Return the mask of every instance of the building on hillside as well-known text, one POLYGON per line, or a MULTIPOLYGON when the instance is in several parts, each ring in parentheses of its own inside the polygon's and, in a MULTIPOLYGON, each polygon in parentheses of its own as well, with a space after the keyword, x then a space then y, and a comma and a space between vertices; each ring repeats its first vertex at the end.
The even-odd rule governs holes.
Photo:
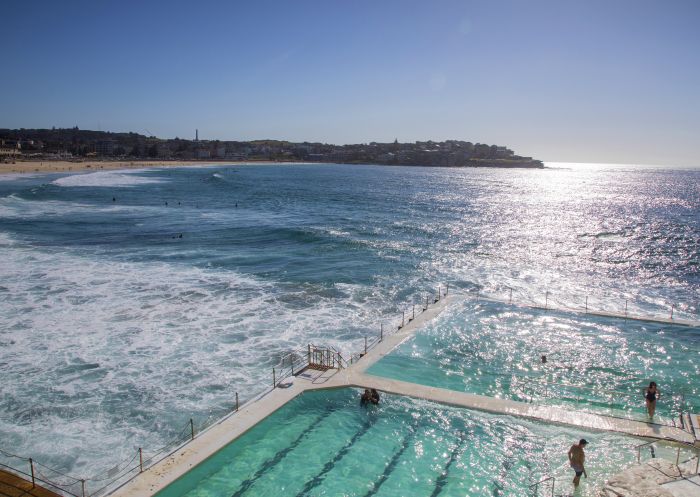
POLYGON ((20 155, 21 151, 21 143, 17 140, 4 139, 0 141, 0 155, 3 159, 6 158, 12 158, 20 155))
POLYGON ((114 151, 116 144, 115 140, 100 140, 95 143, 95 152, 97 156, 110 156, 114 155, 114 151))
POLYGON ((160 158, 171 158, 173 154, 173 151, 168 143, 164 143, 162 142, 157 144, 157 156, 160 158))

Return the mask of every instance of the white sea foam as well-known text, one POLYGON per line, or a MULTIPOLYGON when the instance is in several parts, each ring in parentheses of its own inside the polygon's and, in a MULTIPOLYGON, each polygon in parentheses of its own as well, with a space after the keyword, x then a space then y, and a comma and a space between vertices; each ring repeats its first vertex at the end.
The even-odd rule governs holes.
POLYGON ((16 244, 16 242, 9 234, 2 232, 0 232, 0 246, 3 246, 8 247, 16 244))
POLYGON ((161 447, 191 415, 200 423, 209 416, 219 416, 231 406, 237 391, 244 400, 269 382, 270 371, 282 354, 311 342, 331 343, 345 350, 358 348, 362 336, 378 322, 380 295, 368 294, 366 288, 354 285, 340 285, 328 297, 311 285, 293 286, 253 278, 230 271, 218 271, 161 263, 122 262, 68 253, 49 252, 11 243, 3 248, 0 269, 3 279, 0 289, 0 372, 4 382, 0 421, 3 445, 11 444, 15 451, 87 476, 116 464, 116 460, 130 455, 133 446, 161 447))
POLYGON ((8 219, 34 219, 49 216, 61 216, 75 214, 90 214, 110 212, 143 211, 155 211, 159 207, 139 206, 134 206, 115 204, 110 202, 101 207, 93 204, 56 200, 49 200, 35 201, 22 198, 14 194, 0 198, 0 217, 8 219))
POLYGON ((158 178, 138 176, 139 173, 150 171, 150 169, 135 169, 126 171, 122 170, 108 171, 101 171, 83 174, 74 174, 56 179, 52 183, 59 186, 70 187, 128 187, 147 184, 160 183, 164 181, 158 178))
POLYGON ((7 181, 12 181, 16 180, 34 178, 39 176, 38 174, 16 173, 10 173, 6 174, 0 174, 0 182, 7 181))

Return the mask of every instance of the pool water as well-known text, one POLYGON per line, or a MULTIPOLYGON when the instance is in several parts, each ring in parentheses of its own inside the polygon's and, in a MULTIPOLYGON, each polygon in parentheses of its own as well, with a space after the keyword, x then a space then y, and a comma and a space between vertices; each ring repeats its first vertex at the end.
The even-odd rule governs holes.
POLYGON ((514 496, 533 495, 529 486, 546 476, 556 475, 557 492, 571 491, 573 474, 566 463, 566 455, 571 443, 584 436, 590 443, 587 454, 588 478, 577 495, 592 496, 607 478, 636 459, 634 446, 643 442, 631 437, 546 426, 509 417, 492 415, 385 394, 380 405, 367 408, 359 406, 359 392, 353 389, 339 389, 306 393, 294 400, 158 493, 156 497, 311 496, 395 496, 399 495, 444 496, 514 496))
POLYGON ((661 391, 654 422, 677 425, 680 411, 700 412, 697 378, 700 373, 700 329, 594 316, 579 313, 537 310, 494 302, 456 299, 444 313, 367 370, 369 374, 438 387, 501 398, 558 405, 623 417, 648 420, 643 395, 644 387, 651 381, 656 381, 661 391), (547 364, 541 364, 541 355, 547 355, 547 364))

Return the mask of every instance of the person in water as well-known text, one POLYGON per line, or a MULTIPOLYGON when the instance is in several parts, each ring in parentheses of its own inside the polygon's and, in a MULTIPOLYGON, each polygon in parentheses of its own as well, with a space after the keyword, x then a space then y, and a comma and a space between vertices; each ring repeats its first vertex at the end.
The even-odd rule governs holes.
POLYGON ((645 401, 649 417, 653 417, 655 412, 657 399, 660 397, 660 393, 655 382, 651 381, 649 385, 645 390, 644 397, 645 395, 645 401))
POLYGON ((576 488, 579 484, 582 473, 587 479, 587 473, 584 466, 585 460, 585 455, 584 448, 588 443, 585 439, 581 439, 577 444, 572 445, 568 453, 569 464, 576 474, 572 482, 576 488))
POLYGON ((371 403, 375 405, 379 404, 380 398, 379 394, 376 389, 371 389, 370 395, 370 399, 371 403))
POLYGON ((360 402, 361 406, 365 406, 370 402, 372 397, 370 392, 369 389, 365 389, 362 395, 361 394, 360 402))

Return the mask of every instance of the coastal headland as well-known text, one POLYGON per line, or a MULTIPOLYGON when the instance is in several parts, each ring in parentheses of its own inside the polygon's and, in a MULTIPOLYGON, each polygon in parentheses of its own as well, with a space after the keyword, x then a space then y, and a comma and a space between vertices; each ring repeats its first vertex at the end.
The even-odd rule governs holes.
POLYGON ((133 133, 117 133, 87 130, 75 128, 55 129, 0 129, 0 172, 11 173, 65 171, 73 171, 93 168, 106 169, 152 166, 168 166, 222 163, 271 162, 298 162, 440 167, 544 168, 543 163, 535 158, 518 155, 508 147, 457 140, 449 140, 438 142, 432 140, 401 143, 397 140, 387 143, 374 142, 357 144, 338 145, 316 142, 294 142, 275 140, 234 141, 200 140, 197 131, 194 140, 177 138, 165 139, 133 133))

